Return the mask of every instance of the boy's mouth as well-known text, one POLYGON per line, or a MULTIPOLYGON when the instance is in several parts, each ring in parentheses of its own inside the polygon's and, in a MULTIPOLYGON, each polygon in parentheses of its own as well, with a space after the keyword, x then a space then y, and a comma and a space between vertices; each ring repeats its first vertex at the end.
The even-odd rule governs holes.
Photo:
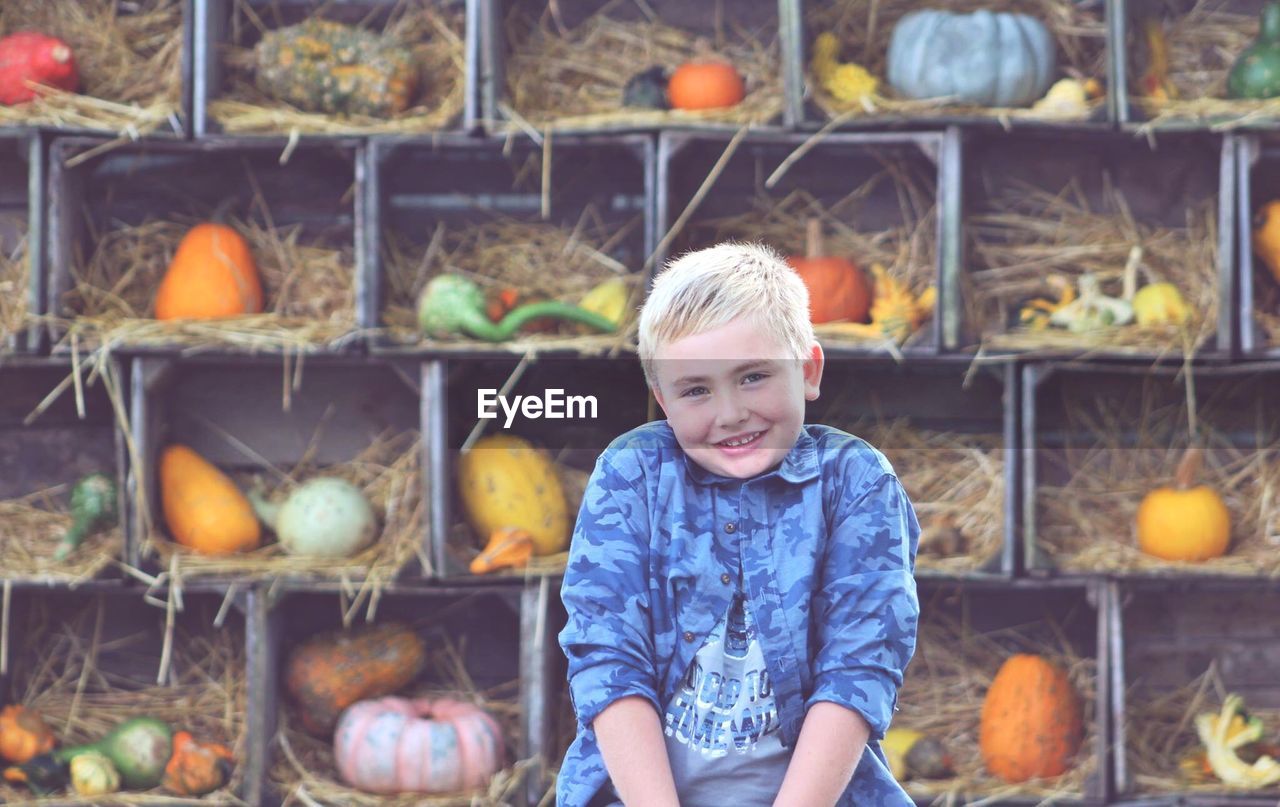
POLYGON ((763 430, 736 436, 713 444, 716 448, 732 452, 740 451, 754 447, 761 439, 766 432, 763 430))

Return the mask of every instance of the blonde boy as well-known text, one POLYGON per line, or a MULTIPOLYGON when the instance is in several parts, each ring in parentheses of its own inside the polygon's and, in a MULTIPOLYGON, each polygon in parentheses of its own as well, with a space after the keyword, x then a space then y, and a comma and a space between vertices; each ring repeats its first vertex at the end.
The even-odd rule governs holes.
POLYGON ((913 571, 919 528, 912 508, 888 461, 867 443, 834 428, 803 424, 805 401, 817 399, 825 361, 810 324, 806 286, 777 255, 757 245, 724 244, 678 258, 657 277, 640 318, 639 351, 647 382, 667 417, 618 437, 598 459, 577 521, 561 595, 569 618, 561 636, 579 730, 559 773, 557 804, 567 807, 718 806, 912 805, 889 771, 878 743, 890 721, 904 670, 914 650, 918 608, 913 571))

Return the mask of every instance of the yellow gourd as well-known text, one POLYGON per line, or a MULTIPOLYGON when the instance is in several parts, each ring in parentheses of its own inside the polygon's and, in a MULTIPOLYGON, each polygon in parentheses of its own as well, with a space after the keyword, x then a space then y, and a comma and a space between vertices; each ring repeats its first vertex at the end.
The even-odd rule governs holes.
POLYGON ((1205 485, 1191 487, 1202 460, 1202 449, 1189 448, 1178 465, 1175 488, 1162 487, 1148 493, 1141 503, 1137 515, 1138 547, 1145 553, 1165 560, 1184 561, 1203 561, 1226 554, 1230 537, 1230 516, 1225 504, 1217 492, 1205 485))
POLYGON ((1190 317, 1190 308, 1176 286, 1166 282, 1147 284, 1136 292, 1132 302, 1135 318, 1138 325, 1144 327, 1166 325, 1185 325, 1190 317))
POLYGON ((1280 200, 1272 200, 1263 205, 1255 216, 1252 237, 1252 248, 1272 275, 1276 282, 1280 284, 1280 200))
POLYGON ((479 439, 471 449, 460 456, 458 472, 459 489, 468 521, 477 535, 488 537, 502 528, 518 528, 526 530, 533 540, 535 555, 547 555, 562 551, 567 547, 570 528, 568 508, 563 488, 554 466, 546 454, 522 438, 510 435, 495 435, 479 439))
POLYGON ((257 548, 260 543, 260 525, 250 503, 230 478, 187 446, 174 444, 164 449, 160 458, 159 477, 162 507, 166 523, 176 542, 202 554, 223 555, 257 548))

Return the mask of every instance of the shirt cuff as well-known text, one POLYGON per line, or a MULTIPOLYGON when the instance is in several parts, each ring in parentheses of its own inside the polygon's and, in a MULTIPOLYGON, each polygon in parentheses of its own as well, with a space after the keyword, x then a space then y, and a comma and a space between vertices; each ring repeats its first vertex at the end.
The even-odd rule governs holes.
MULTIPOLYGON (((589 727, 594 720, 607 706, 624 697, 639 696, 648 700, 661 718, 662 711, 651 675, 624 663, 612 662, 600 662, 573 669, 569 679, 569 693, 579 724, 584 728, 589 727)), ((597 653, 599 649, 583 654, 588 657, 597 653)), ((571 668, 576 666, 571 658, 570 663, 571 668)))
POLYGON ((877 741, 883 738, 890 725, 896 706, 899 683, 882 670, 863 667, 832 672, 819 676, 813 693, 806 701, 806 712, 815 703, 824 701, 834 703, 859 713, 868 724, 871 730, 870 741, 877 741))

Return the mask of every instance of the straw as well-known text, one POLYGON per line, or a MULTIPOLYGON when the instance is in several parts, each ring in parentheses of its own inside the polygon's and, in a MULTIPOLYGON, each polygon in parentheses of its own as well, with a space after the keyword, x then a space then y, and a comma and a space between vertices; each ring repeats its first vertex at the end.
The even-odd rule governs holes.
POLYGON ((0 106, 0 125, 48 126, 114 131, 124 138, 135 139, 166 124, 177 114, 182 91, 183 3, 178 0, 142 0, 124 5, 114 0, 6 0, 0 7, 0 37, 21 30, 35 30, 61 39, 71 47, 81 78, 81 94, 53 90, 31 102, 12 106, 0 106))
MULTIPOLYGON (((27 315, 29 264, 25 222, 19 221, 18 225, 22 231, 22 237, 11 247, 0 251, 0 345, 6 345, 12 340, 20 339, 24 328, 28 326, 27 315)), ((2 244, 7 221, 5 217, 0 217, 0 244, 2 244)))
POLYGON ((961 276, 969 342, 980 340, 984 348, 1047 352, 1104 350, 1111 353, 1181 355, 1195 352, 1215 334, 1218 308, 1217 254, 1215 212, 1212 199, 1187 208, 1185 227, 1156 226, 1135 220, 1121 190, 1107 186, 1103 210, 1091 209, 1079 184, 1074 181, 1056 193, 1016 181, 991 200, 992 213, 968 217, 974 265, 961 276), (1047 278, 1056 273, 1076 286, 1081 275, 1091 273, 1100 281, 1103 294, 1121 296, 1125 266, 1134 247, 1140 247, 1139 281, 1174 283, 1191 309, 1188 325, 1106 327, 1089 333, 1073 333, 1053 326, 1039 331, 1015 324, 1020 307, 1033 298, 1058 299, 1047 278))
POLYGON ((1280 285, 1255 257, 1254 288, 1255 300, 1253 313, 1254 321, 1261 330, 1263 345, 1267 347, 1280 347, 1280 285))
POLYGON ((124 544, 122 527, 118 526, 89 535, 65 560, 54 560, 54 553, 61 539, 73 522, 65 506, 66 484, 58 487, 35 492, 22 498, 0 502, 0 566, 8 576, 30 580, 54 581, 74 585, 93 578, 110 566, 119 558, 124 544))
MULTIPOLYGON (((949 103, 946 99, 914 100, 895 97, 887 82, 887 54, 892 32, 899 18, 922 7, 913 0, 835 0, 829 3, 811 5, 805 21, 809 36, 807 52, 812 57, 812 37, 827 30, 835 33, 841 45, 840 61, 858 63, 880 79, 878 94, 865 106, 838 101, 823 90, 809 63, 805 66, 807 81, 814 102, 828 117, 851 116, 856 118, 970 116, 1004 120, 1045 117, 1026 108, 999 108, 949 103)), ((1094 9, 1086 8, 1090 4, 1049 0, 939 0, 928 7, 962 14, 980 10, 1023 13, 1046 23, 1057 45, 1058 76, 1104 81, 1106 76, 1106 24, 1099 3, 1094 9)), ((1073 116, 1054 116, 1054 121, 1091 119, 1105 104, 1105 98, 1090 100, 1084 113, 1073 116)))
MULTIPOLYGON (((228 133, 351 134, 410 134, 444 129, 462 113, 465 100, 465 13, 458 3, 453 9, 423 0, 397 0, 378 32, 410 47, 420 71, 421 89, 409 109, 385 119, 359 115, 342 116, 303 111, 265 94, 255 86, 253 48, 227 43, 219 53, 227 70, 225 93, 209 102, 209 115, 228 133)), ((234 25, 252 31, 255 42, 268 25, 272 28, 275 8, 252 10, 244 0, 235 0, 234 25)), ((317 16, 323 18, 327 9, 323 4, 317 16)))
MULTIPOLYGON (((636 128, 680 125, 765 123, 779 116, 784 106, 778 39, 762 41, 755 33, 738 29, 719 31, 715 41, 724 43, 715 49, 689 32, 657 21, 640 0, 615 0, 569 31, 560 30, 548 13, 536 21, 517 10, 508 15, 506 26, 509 55, 505 69, 510 107, 526 125, 538 129, 636 128), (671 70, 693 59, 711 59, 731 62, 744 78, 747 93, 743 100, 731 108, 704 110, 659 110, 622 107, 624 88, 629 78, 655 65, 671 70), (611 10, 630 11, 636 8, 651 19, 629 23, 609 15, 611 10)), ((491 125, 520 130, 518 123, 499 121, 491 125)))

